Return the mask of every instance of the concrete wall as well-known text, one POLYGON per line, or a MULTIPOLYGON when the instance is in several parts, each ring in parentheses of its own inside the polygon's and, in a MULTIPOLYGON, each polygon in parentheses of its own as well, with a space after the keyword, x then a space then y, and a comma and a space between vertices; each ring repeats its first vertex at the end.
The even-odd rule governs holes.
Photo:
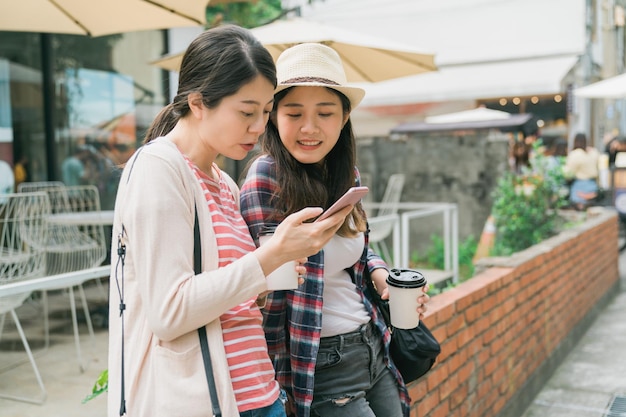
MULTIPOLYGON (((406 173, 406 181, 401 201, 406 202, 439 202, 456 203, 459 208, 459 234, 462 241, 471 234, 478 240, 491 209, 492 201, 491 194, 496 185, 497 181, 508 168, 508 136, 500 132, 484 130, 462 132, 458 131, 423 133, 412 134, 400 140, 391 140, 387 138, 359 139, 357 146, 358 165, 362 173, 369 173, 372 179, 373 202, 381 200, 389 175, 399 172, 406 173)), ((424 231, 428 235, 438 232, 438 222, 413 222, 411 235, 424 231)))
POLYGON ((583 223, 541 243, 507 258, 483 258, 478 265, 479 273, 469 280, 448 291, 433 297, 425 321, 442 345, 442 353, 431 372, 408 386, 413 401, 412 416, 429 417, 449 416, 516 417, 522 414, 547 379, 596 317, 598 311, 614 295, 619 284, 617 240, 618 227, 616 213, 600 209, 583 223))

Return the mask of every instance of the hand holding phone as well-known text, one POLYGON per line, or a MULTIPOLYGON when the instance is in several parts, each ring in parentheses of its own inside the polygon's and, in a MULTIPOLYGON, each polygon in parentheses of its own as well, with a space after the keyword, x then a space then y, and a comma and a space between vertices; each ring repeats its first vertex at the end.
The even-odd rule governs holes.
POLYGON ((338 200, 328 209, 321 214, 315 221, 322 220, 332 215, 343 208, 349 205, 354 205, 363 197, 368 193, 369 189, 365 186, 361 186, 359 187, 352 187, 338 200))

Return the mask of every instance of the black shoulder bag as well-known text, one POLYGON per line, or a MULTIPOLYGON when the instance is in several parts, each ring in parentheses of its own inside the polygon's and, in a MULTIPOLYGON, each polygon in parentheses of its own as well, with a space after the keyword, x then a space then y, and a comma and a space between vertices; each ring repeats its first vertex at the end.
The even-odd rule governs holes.
MULTIPOLYGON (((219 399, 217 394, 215 382, 213 374, 210 353, 208 345, 206 330, 205 326, 201 326, 198 331, 206 376, 209 389, 214 417, 220 417, 222 416, 219 404, 219 399)), ((197 209, 195 210, 194 231, 194 270, 197 276, 202 272, 201 245, 197 209)))
POLYGON ((371 293, 372 299, 382 315, 387 326, 391 334, 390 355, 394 363, 400 372, 406 384, 416 380, 427 373, 432 367, 441 351, 440 344, 421 319, 419 325, 412 329, 404 329, 394 328, 391 323, 390 317, 389 304, 388 300, 383 300, 375 289, 369 273, 366 266, 363 279, 366 281, 366 286, 371 293))

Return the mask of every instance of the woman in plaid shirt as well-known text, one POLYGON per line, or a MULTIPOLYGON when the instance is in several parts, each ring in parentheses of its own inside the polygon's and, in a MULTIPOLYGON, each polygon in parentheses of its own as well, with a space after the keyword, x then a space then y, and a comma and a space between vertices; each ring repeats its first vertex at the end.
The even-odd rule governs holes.
MULTIPOLYGON (((290 409, 298 417, 320 416, 327 417, 405 417, 409 415, 410 398, 401 376, 389 356, 390 335, 363 280, 372 279, 383 298, 388 298, 385 280, 389 271, 383 260, 368 248, 367 220, 360 203, 355 206, 334 238, 318 253, 308 258, 304 283, 295 290, 274 291, 268 295, 264 311, 264 327, 270 355, 273 359, 277 380, 292 397, 294 403, 290 409)), ((327 208, 352 186, 361 184, 355 164, 356 148, 349 115, 365 95, 362 89, 348 86, 340 58, 331 48, 315 43, 297 45, 283 52, 277 62, 278 81, 274 105, 262 144, 263 153, 251 163, 241 192, 241 212, 257 245, 259 232, 268 226, 277 226, 287 215, 308 206, 320 206, 327 208)), ((426 295, 417 300, 423 304, 429 301, 426 295)), ((423 305, 417 311, 425 313, 423 305)))

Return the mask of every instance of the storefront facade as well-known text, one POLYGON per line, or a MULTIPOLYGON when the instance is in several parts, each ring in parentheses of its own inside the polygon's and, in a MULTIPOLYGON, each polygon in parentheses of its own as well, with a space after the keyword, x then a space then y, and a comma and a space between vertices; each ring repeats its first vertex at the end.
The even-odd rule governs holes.
POLYGON ((168 51, 168 32, 155 30, 99 37, 13 32, 0 32, 0 159, 7 161, 12 167, 25 168, 26 178, 17 177, 15 181, 63 181, 69 184, 92 184, 99 187, 103 208, 112 208, 120 168, 141 142, 145 131, 154 116, 169 99, 169 74, 149 63, 168 51))

